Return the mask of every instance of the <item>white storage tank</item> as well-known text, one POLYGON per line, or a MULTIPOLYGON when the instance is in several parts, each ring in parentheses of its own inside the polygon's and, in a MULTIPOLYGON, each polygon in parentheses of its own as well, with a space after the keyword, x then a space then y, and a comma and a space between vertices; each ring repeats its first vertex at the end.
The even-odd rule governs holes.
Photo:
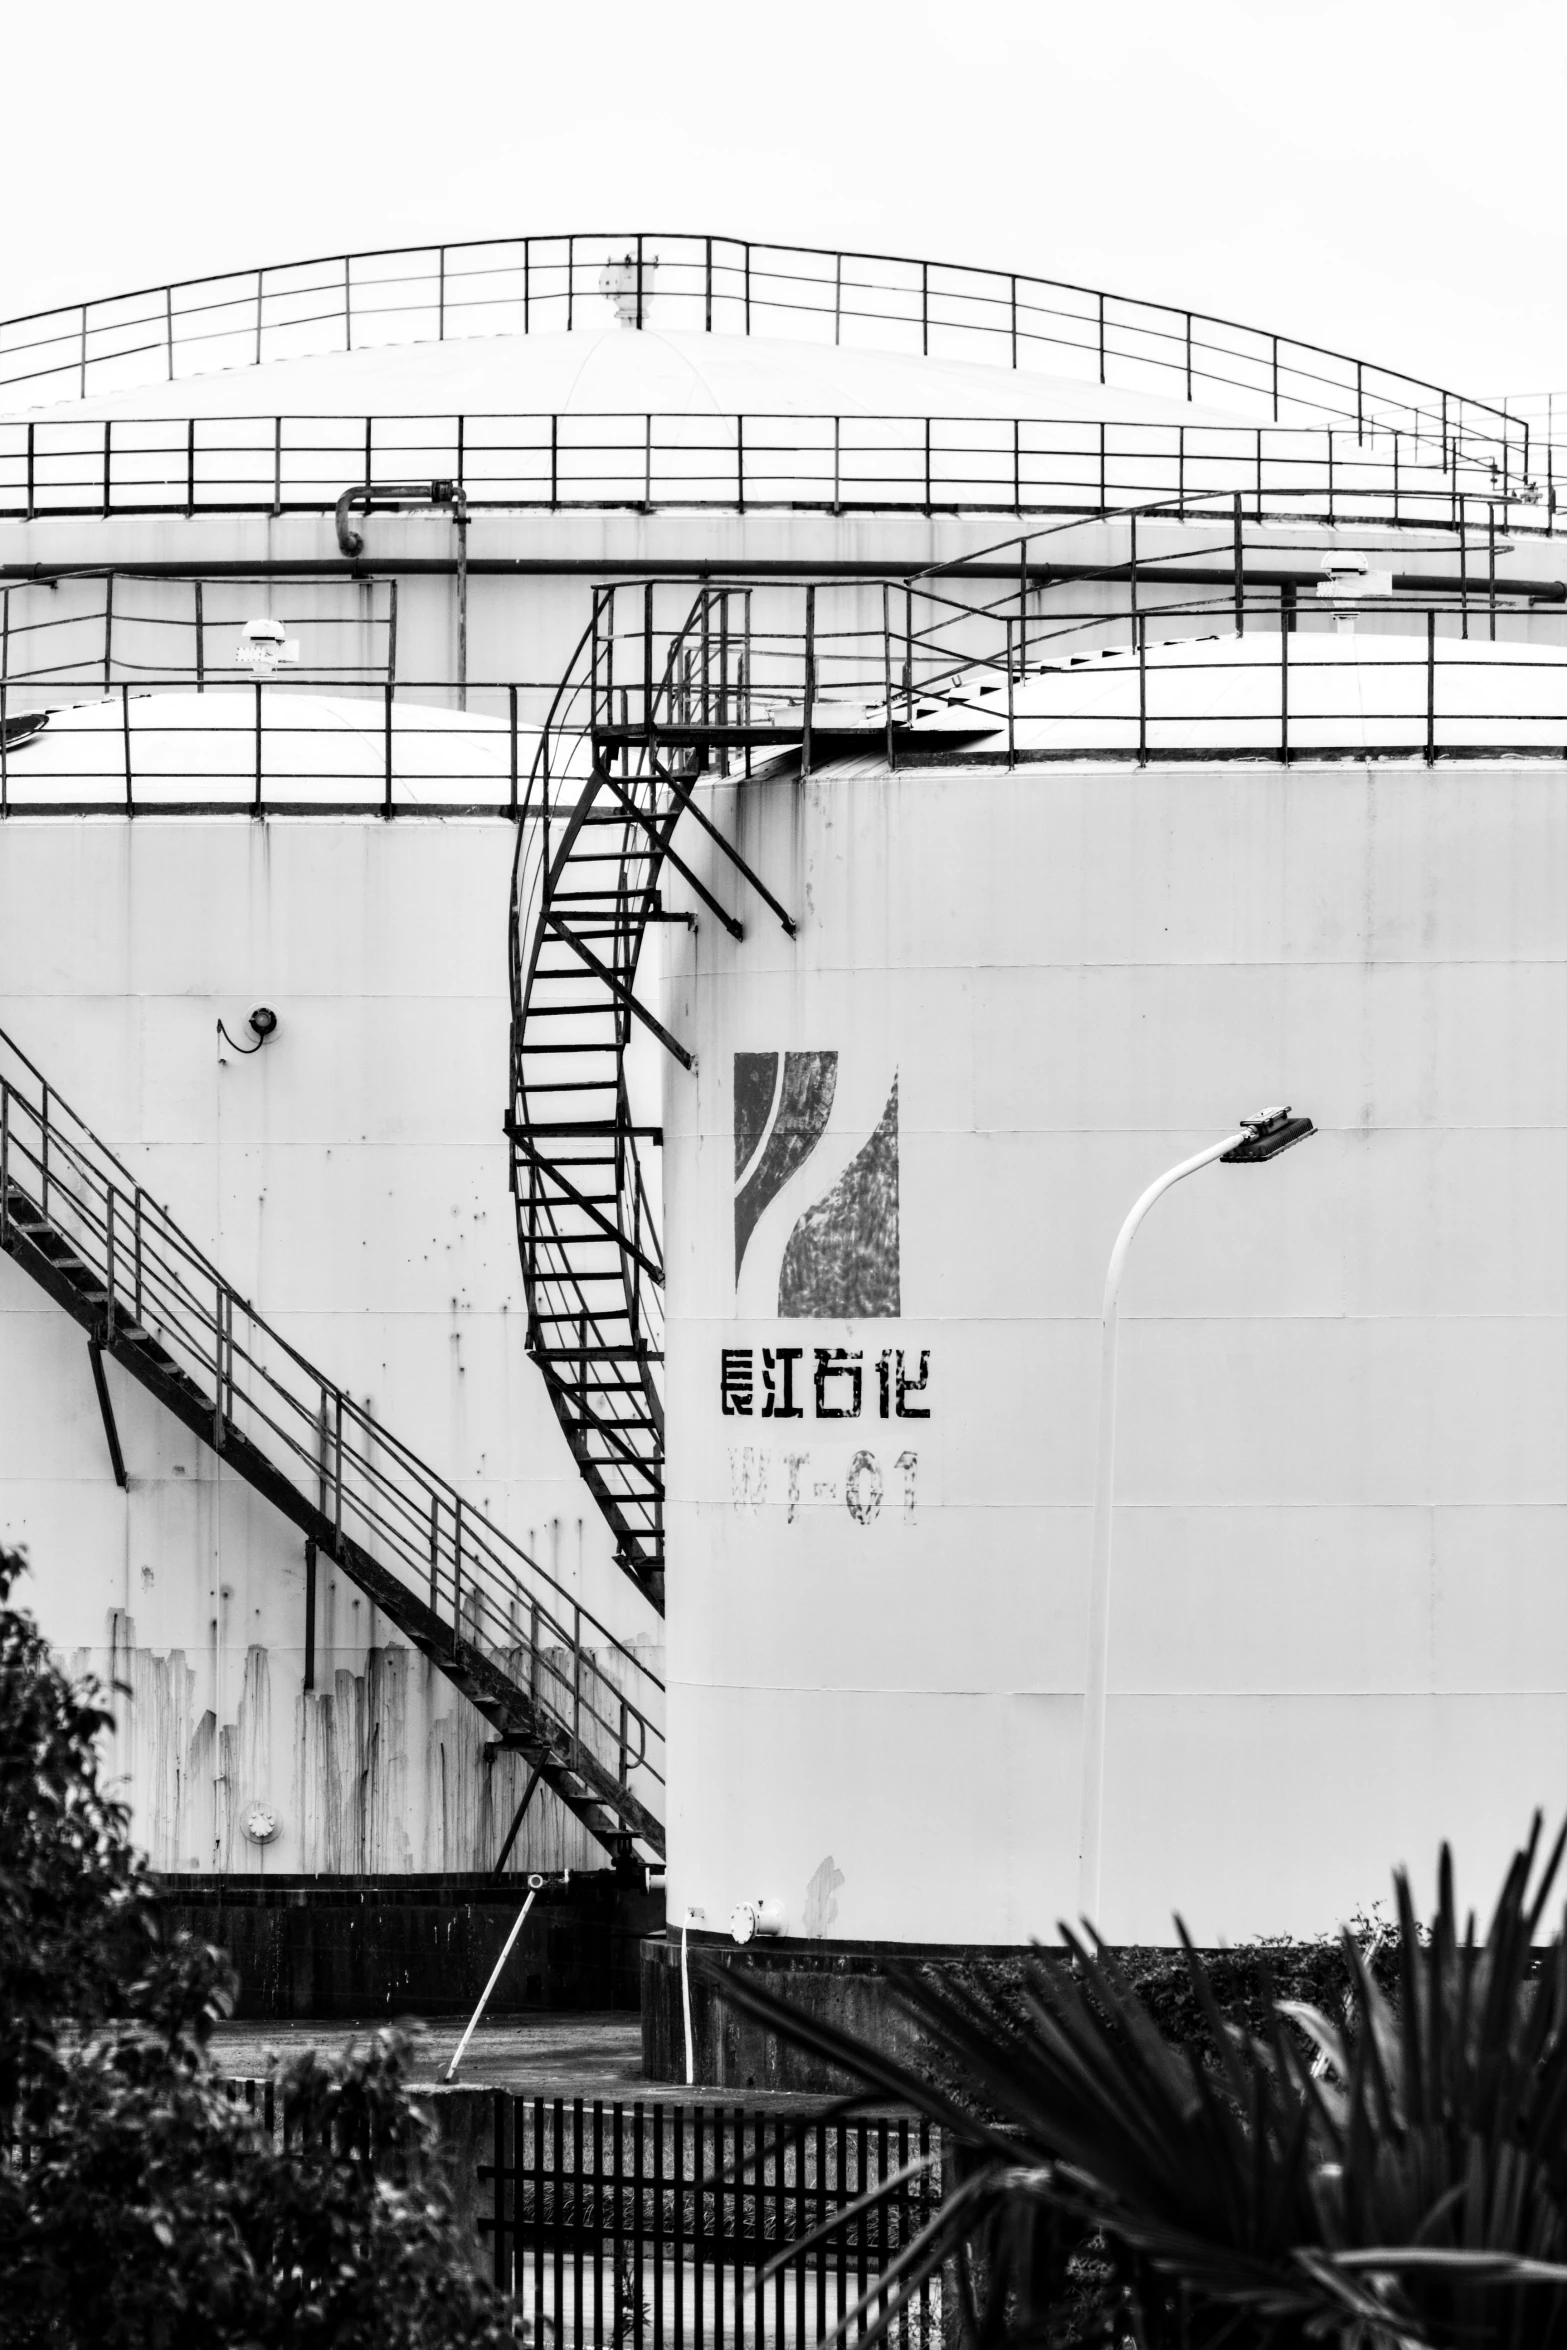
POLYGON ((1567 990, 1558 899, 1567 858, 1567 772, 1557 757, 1453 766, 1308 756, 1289 768, 1207 762, 900 767, 862 756, 809 776, 706 786, 703 803, 801 922, 672 932, 663 1017, 697 1062, 666 1072, 669 1421, 670 1920, 723 1936, 736 1903, 779 1903, 788 1935, 836 1944, 1007 1944, 1050 1935, 1074 1911, 1101 1284, 1121 1218, 1150 1180, 1266 1104, 1295 1103, 1321 1133, 1270 1166, 1211 1168, 1160 1201, 1135 1244, 1124 1289, 1101 1927, 1115 1943, 1169 1941, 1177 1909, 1199 1942, 1320 1933, 1381 1893, 1396 1860, 1428 1872, 1444 1836, 1484 1880, 1539 1806, 1561 1811, 1567 1734, 1567 1240, 1567 990))

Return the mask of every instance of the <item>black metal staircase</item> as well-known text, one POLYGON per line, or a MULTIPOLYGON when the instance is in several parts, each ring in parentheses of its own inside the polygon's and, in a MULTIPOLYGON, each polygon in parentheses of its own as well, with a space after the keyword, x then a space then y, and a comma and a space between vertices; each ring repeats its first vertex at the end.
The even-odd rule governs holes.
POLYGON ((364 1409, 269 1327, 71 1110, 10 1038, 0 1030, 0 1246, 107 1354, 335 1563, 410 1643, 431 1659, 618 1862, 663 1858, 663 1685, 639 1657, 364 1409))
MULTIPOLYGON (((741 885, 793 934, 793 919, 716 823, 698 786, 755 772, 810 774, 845 756, 1015 759, 1018 691, 1113 650, 1127 657, 1139 759, 1147 759, 1146 670, 1152 624, 1183 640, 1260 625, 1280 648, 1283 741, 1288 758, 1287 654, 1298 602, 1324 578, 1320 553, 1274 546, 1238 495, 1179 497, 1098 518, 1086 561, 1076 559, 1080 517, 1022 534, 911 578, 705 585, 675 579, 603 588, 540 738, 517 848, 511 907, 512 1046, 508 1137, 532 1351, 583 1476, 613 1531, 621 1566, 663 1606, 663 1256, 639 1153, 663 1133, 634 1115, 626 1059, 638 1027, 688 1070, 693 1056, 637 990, 643 948, 653 924, 713 919, 739 939, 741 918, 675 844, 701 831, 741 885), (699 909, 672 915, 662 891, 674 872, 699 909)), ((1092 733, 1063 756, 1098 756, 1092 733)), ((1215 755, 1257 755, 1216 737, 1215 755)))

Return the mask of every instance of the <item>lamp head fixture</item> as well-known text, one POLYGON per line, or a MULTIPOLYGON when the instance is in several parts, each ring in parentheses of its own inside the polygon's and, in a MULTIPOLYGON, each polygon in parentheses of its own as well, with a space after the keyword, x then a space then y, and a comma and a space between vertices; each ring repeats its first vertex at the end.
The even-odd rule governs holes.
POLYGON ((249 1014, 247 1025, 256 1042, 248 1046, 238 1043, 228 1032, 221 1017, 216 1024, 219 1037, 235 1052, 246 1058, 259 1051, 264 1043, 276 1032, 279 1023, 277 1014, 269 1006, 256 1006, 249 1014))
POLYGON ((1267 1109, 1241 1122, 1244 1139, 1222 1155, 1222 1164, 1263 1164, 1317 1131, 1309 1117, 1294 1115, 1288 1105, 1267 1109))

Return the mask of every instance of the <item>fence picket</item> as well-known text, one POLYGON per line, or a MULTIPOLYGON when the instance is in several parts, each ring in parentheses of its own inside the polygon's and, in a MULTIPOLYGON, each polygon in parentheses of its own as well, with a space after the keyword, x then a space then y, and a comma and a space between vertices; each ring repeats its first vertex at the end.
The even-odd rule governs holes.
MULTIPOLYGON (((776 2252, 812 2233, 873 2186, 931 2154, 929 2126, 883 2120, 828 2124, 716 2103, 711 2107, 646 2100, 608 2106, 597 2100, 549 2101, 497 2090, 490 2136, 493 2158, 478 2173, 492 2184, 492 2213, 478 2224, 491 2241, 491 2271, 498 2288, 515 2290, 535 2327, 551 2321, 561 2344, 628 2344, 646 2350, 769 2350, 792 2350, 821 2339, 933 2214, 941 2188, 932 2174, 902 2180, 874 2214, 863 2214, 801 2258, 779 2264, 769 2293, 760 2273, 776 2252)), ((901 2350, 925 2350, 939 2315, 928 2281, 892 2329, 901 2350)), ((874 2311, 867 2311, 854 2330, 863 2338, 874 2311)))

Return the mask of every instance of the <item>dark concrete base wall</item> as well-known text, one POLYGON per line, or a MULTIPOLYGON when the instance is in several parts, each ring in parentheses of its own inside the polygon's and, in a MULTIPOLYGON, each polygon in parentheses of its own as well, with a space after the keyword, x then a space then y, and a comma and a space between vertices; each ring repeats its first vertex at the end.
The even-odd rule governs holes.
MULTIPOLYGON (((185 1929, 230 1951, 241 1979, 237 2014, 251 2018, 354 2018, 470 2014, 527 1894, 517 1879, 461 1878, 336 1879, 320 1878, 228 1879, 166 1876, 159 1880, 162 1912, 169 1930, 185 1929)), ((552 2011, 635 2010, 639 2002, 639 1941, 663 1921, 663 1894, 646 1894, 604 1869, 542 1887, 488 2010, 497 2015, 552 2011)))
MULTIPOLYGON (((1016 1975, 1027 1952, 1014 1946, 845 1944, 785 1938, 739 1948, 723 1937, 690 1938, 693 2061, 696 2085, 711 2088, 837 2093, 853 2086, 845 2075, 742 2016, 722 2001, 700 1967, 714 1964, 724 1973, 746 1973, 803 2012, 836 2025, 905 2062, 923 2066, 922 2037, 889 1994, 887 1972, 893 1962, 915 1961, 932 1974, 1016 1975)), ((642 1944, 642 2039, 644 2076, 653 2081, 684 2082, 685 2054, 678 1929, 642 1944)))

